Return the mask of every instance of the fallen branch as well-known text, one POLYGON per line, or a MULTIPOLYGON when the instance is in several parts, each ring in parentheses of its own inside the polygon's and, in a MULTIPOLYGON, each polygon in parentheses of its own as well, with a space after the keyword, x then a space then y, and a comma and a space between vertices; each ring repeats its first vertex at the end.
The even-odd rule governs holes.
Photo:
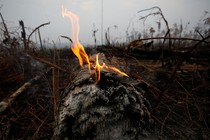
POLYGON ((165 94, 172 83, 174 79, 175 75, 176 77, 176 72, 178 71, 180 67, 183 63, 189 56, 191 52, 197 48, 201 43, 210 38, 210 36, 208 36, 204 38, 198 42, 188 51, 187 51, 180 61, 178 63, 172 72, 171 76, 169 77, 168 81, 164 87, 165 87, 159 95, 159 96, 155 105, 154 104, 154 109, 157 107, 160 102, 162 98, 165 94))
POLYGON ((210 43, 210 42, 206 41, 202 39, 203 40, 199 39, 191 38, 181 37, 183 38, 175 37, 169 37, 171 38, 167 37, 152 37, 150 38, 145 38, 132 41, 130 44, 134 42, 137 42, 145 40, 150 40, 157 39, 155 40, 164 39, 178 40, 183 40, 196 41, 201 41, 206 43, 210 43))
POLYGON ((49 72, 51 69, 50 67, 47 71, 39 75, 38 75, 31 79, 27 82, 25 83, 17 90, 10 96, 6 99, 4 99, 4 100, 0 102, 0 114, 2 114, 7 108, 13 104, 18 96, 26 90, 33 84, 37 81, 41 79, 41 78, 44 74, 49 72))
POLYGON ((37 57, 28 53, 26 53, 35 59, 36 60, 40 62, 48 65, 52 67, 54 67, 64 72, 70 73, 68 72, 70 71, 66 71, 68 70, 62 68, 57 65, 50 62, 44 59, 40 58, 37 57))

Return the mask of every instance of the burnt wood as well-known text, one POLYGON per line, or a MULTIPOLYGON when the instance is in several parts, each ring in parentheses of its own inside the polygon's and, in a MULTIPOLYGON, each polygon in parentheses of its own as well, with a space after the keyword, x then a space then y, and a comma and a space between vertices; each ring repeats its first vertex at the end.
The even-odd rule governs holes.
POLYGON ((123 77, 119 75, 112 73, 104 71, 101 72, 101 78, 100 82, 96 84, 94 77, 88 73, 87 68, 80 71, 72 84, 68 86, 62 94, 64 96, 59 108, 59 115, 57 123, 57 126, 54 131, 54 139, 88 140, 90 139, 93 140, 115 140, 122 139, 126 140, 135 139, 154 138, 154 135, 151 135, 150 130, 153 123, 150 112, 150 103, 143 96, 146 92, 142 87, 141 89, 141 84, 129 78, 123 77), (138 89, 134 87, 138 85, 138 89))

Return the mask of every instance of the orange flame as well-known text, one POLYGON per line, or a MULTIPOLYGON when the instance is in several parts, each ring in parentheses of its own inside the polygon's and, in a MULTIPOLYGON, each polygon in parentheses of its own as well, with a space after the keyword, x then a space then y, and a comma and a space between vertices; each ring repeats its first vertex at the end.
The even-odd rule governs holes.
POLYGON ((127 77, 129 76, 125 73, 114 67, 110 66, 108 66, 104 63, 101 65, 100 65, 98 60, 99 54, 97 54, 96 57, 95 67, 94 67, 96 75, 97 80, 97 84, 100 80, 100 73, 101 69, 104 69, 108 71, 112 71, 120 74, 124 76, 128 76, 127 77))
POLYGON ((70 20, 72 25, 72 39, 73 43, 71 48, 73 52, 77 57, 79 60, 80 66, 83 66, 84 64, 88 64, 89 71, 91 72, 91 68, 93 68, 95 71, 96 78, 97 80, 97 84, 100 80, 100 73, 101 69, 105 69, 106 70, 115 72, 120 74, 124 76, 129 76, 126 73, 122 72, 118 69, 114 67, 108 66, 104 63, 101 66, 98 61, 99 54, 96 55, 95 66, 93 67, 91 62, 90 61, 89 57, 85 51, 84 47, 81 45, 78 38, 80 29, 79 24, 79 17, 75 14, 69 11, 67 11, 62 5, 62 16, 65 17, 65 16, 69 17, 70 20))
POLYGON ((69 11, 67 11, 62 5, 62 16, 65 17, 65 16, 69 17, 70 21, 71 21, 72 29, 73 29, 72 32, 72 39, 73 43, 71 48, 73 52, 77 57, 79 60, 80 66, 83 66, 84 64, 88 64, 89 68, 90 71, 90 64, 89 59, 87 53, 86 53, 84 48, 80 43, 78 38, 80 29, 79 24, 79 17, 75 14, 69 11))

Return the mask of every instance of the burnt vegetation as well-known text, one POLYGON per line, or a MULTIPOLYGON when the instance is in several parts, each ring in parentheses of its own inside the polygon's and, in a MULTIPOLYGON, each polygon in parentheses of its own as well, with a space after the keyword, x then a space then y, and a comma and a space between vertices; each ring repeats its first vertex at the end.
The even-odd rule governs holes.
MULTIPOLYGON (((106 32, 106 45, 85 47, 86 51, 90 56, 98 52, 103 53, 109 63, 124 71, 133 80, 140 83, 135 85, 136 91, 146 91, 141 93, 148 101, 150 105, 148 108, 151 119, 155 121, 149 128, 151 132, 147 134, 141 132, 142 137, 146 138, 152 135, 158 139, 209 139, 210 125, 210 49, 210 17, 208 17, 208 12, 205 12, 197 27, 189 32, 185 31, 183 25, 174 24, 174 27, 169 27, 168 23, 159 7, 152 7, 152 8, 139 11, 139 14, 146 11, 151 11, 146 16, 142 16, 139 20, 144 20, 145 23, 150 16, 159 16, 162 22, 158 22, 158 28, 159 32, 156 35, 153 27, 149 28, 148 32, 141 33, 137 31, 132 34, 127 32, 127 37, 128 41, 124 43, 118 43, 110 39, 110 34, 106 32), (160 30, 163 23, 166 30, 160 30)), ((0 36, 0 134, 0 139, 52 139, 59 115, 59 108, 66 93, 67 87, 74 85, 73 81, 78 76, 81 69, 77 59, 73 54, 68 45, 61 48, 52 42, 50 47, 46 47, 46 43, 42 42, 40 33, 39 32, 40 42, 32 41, 31 36, 46 26, 50 26, 50 23, 44 23, 28 33, 27 34, 22 20, 20 23, 20 27, 18 31, 11 31, 7 26, 1 13, 0 36), (20 36, 18 32, 23 32, 20 36)), ((69 128, 78 125, 77 128, 84 124, 72 124, 69 128)), ((126 86, 123 86, 127 96, 133 96, 126 92, 126 86)), ((130 139, 138 139, 129 134, 130 139)), ((95 44, 97 41, 94 31, 94 36, 95 44)), ((111 81, 107 86, 113 86, 111 81)), ((73 137, 80 138, 86 138, 78 136, 73 137)), ((126 83, 127 86, 132 83, 126 83)), ((103 130, 97 130, 98 133, 103 130)), ((113 108, 118 109, 114 105, 113 108)))

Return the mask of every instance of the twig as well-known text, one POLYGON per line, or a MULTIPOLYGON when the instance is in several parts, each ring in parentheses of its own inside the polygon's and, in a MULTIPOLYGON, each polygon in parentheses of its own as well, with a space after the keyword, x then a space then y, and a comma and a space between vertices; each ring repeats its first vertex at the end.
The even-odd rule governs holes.
POLYGON ((174 107, 171 109, 168 108, 169 111, 163 121, 161 127, 161 132, 159 133, 163 134, 163 128, 165 123, 167 119, 170 115, 172 112, 174 108, 174 107))
MULTIPOLYGON (((30 38, 33 33, 41 27, 47 25, 51 23, 49 22, 42 24, 35 28, 28 37, 27 41, 29 41, 26 43, 29 43, 30 38)), ((27 44, 28 46, 30 45, 28 44, 27 44)))
POLYGON ((51 66, 56 68, 64 72, 70 73, 70 72, 62 68, 57 65, 50 62, 44 59, 36 57, 36 56, 33 55, 26 53, 31 56, 38 61, 42 63, 44 63, 51 66))
POLYGON ((2 20, 3 26, 4 24, 5 32, 8 38, 10 38, 10 36, 6 25, 4 21, 4 19, 1 13, 0 11, 0 16, 2 20))
MULTIPOLYGON (((171 42, 170 29, 168 23, 168 22, 164 16, 162 12, 161 8, 157 7, 159 6, 154 6, 154 7, 147 9, 142 10, 137 13, 139 13, 145 11, 156 9, 158 9, 158 12, 151 13, 146 16, 141 18, 140 20, 146 18, 151 15, 155 15, 159 14, 161 16, 165 23, 167 28, 167 31, 164 37, 167 37, 168 35, 169 39, 168 37, 169 41, 169 47, 171 50, 171 42)), ((166 39, 164 39, 162 47, 161 46, 162 52, 161 58, 162 68, 164 65, 163 50, 166 39)))
POLYGON ((204 38, 204 36, 198 31, 200 30, 196 30, 196 32, 200 35, 203 40, 204 38))
MULTIPOLYGON (((166 31, 165 37, 169 36, 169 48, 171 44, 170 43, 170 29, 168 23, 168 22, 164 16, 160 7, 156 6, 154 6, 154 7, 142 10, 137 13, 139 13, 145 11, 156 9, 158 9, 159 12, 157 12, 151 13, 144 17, 140 18, 140 20, 145 18, 146 16, 146 18, 151 15, 155 15, 159 14, 163 19, 165 23, 167 28, 167 33, 166 31)), ((165 43, 165 40, 164 41, 165 43)))
POLYGON ((4 100, 0 102, 0 114, 4 112, 8 107, 12 105, 18 96, 26 90, 33 84, 40 79, 41 79, 44 74, 49 72, 51 68, 49 69, 45 72, 39 75, 38 75, 31 79, 29 81, 25 83, 17 90, 10 96, 6 99, 4 99, 4 100))
POLYGON ((210 43, 210 42, 208 42, 204 40, 192 38, 188 38, 182 37, 183 38, 175 37, 169 37, 171 38, 167 37, 152 37, 150 38, 145 38, 132 41, 130 44, 133 42, 141 41, 146 40, 150 40, 157 39, 157 40, 161 39, 165 39, 178 40, 185 40, 196 41, 200 41, 208 43, 210 43))
POLYGON ((40 131, 40 128, 45 124, 47 119, 48 119, 49 115, 47 115, 43 121, 41 119, 41 123, 34 134, 33 137, 37 136, 39 131, 40 131))
POLYGON ((66 36, 61 35, 63 36, 60 37, 68 39, 71 43, 73 43, 72 39, 66 36))
POLYGON ((190 53, 195 49, 203 42, 209 38, 210 38, 210 36, 208 36, 204 38, 198 42, 188 51, 187 51, 180 61, 178 63, 175 68, 172 72, 171 76, 169 77, 168 81, 164 87, 165 87, 164 90, 163 89, 161 93, 160 93, 156 103, 154 106, 154 110, 156 108, 164 95, 173 81, 177 71, 185 60, 189 57, 190 53))
MULTIPOLYGON (((56 121, 54 122, 57 122, 58 114, 57 110, 58 111, 57 103, 58 103, 57 88, 57 72, 55 67, 52 67, 52 93, 53 97, 54 101, 53 99, 54 103, 54 117, 56 121)), ((57 51, 55 47, 54 49, 53 64, 56 65, 56 53, 57 55, 56 51, 57 51)))

